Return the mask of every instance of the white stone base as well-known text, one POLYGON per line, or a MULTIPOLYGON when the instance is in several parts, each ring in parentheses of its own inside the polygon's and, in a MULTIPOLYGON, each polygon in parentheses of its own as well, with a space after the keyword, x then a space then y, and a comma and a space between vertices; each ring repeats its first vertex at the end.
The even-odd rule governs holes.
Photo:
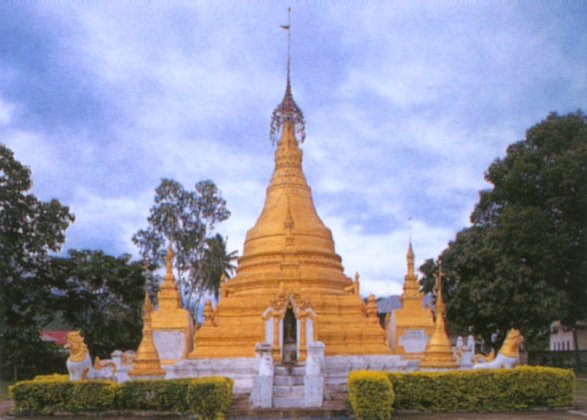
POLYGON ((253 388, 253 377, 258 374, 259 362, 257 358, 228 358, 226 359, 193 359, 181 360, 175 365, 163 366, 167 371, 166 379, 218 376, 224 376, 234 379, 234 384, 233 393, 238 394, 251 393, 253 388))
POLYGON ((418 362, 403 359, 401 355, 368 355, 364 356, 325 356, 325 398, 330 399, 335 393, 347 391, 348 376, 351 371, 360 370, 385 371, 392 372, 405 372, 417 370, 418 362))

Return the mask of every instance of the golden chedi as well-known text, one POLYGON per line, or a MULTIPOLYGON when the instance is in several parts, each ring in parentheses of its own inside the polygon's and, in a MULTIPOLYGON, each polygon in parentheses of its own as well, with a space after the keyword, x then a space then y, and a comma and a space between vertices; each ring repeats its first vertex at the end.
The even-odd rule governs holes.
POLYGON ((444 317, 446 310, 442 294, 442 276, 441 263, 439 259, 439 266, 436 280, 437 300, 435 306, 435 311, 436 319, 433 333, 429 340, 422 360, 420 364, 420 368, 442 369, 457 368, 458 364, 454 358, 451 344, 446 332, 445 320, 444 317))
POLYGON ((195 334, 193 351, 189 358, 254 357, 256 344, 265 342, 273 345, 274 359, 278 361, 305 360, 307 344, 313 341, 324 342, 326 355, 349 355, 392 354, 385 342, 385 334, 371 306, 368 311, 359 294, 358 279, 354 282, 344 274, 340 256, 336 255, 332 234, 319 217, 314 206, 311 193, 302 169, 302 152, 297 141, 304 139, 303 115, 292 97, 288 71, 287 85, 284 99, 273 113, 272 132, 281 135, 275 153, 275 167, 266 195, 264 207, 255 225, 247 232, 243 254, 239 261, 235 277, 222 283, 220 299, 216 309, 208 308, 206 322, 195 334))
POLYGON ((400 298, 401 307, 393 312, 390 320, 391 324, 389 341, 391 346, 395 353, 399 354, 408 358, 417 359, 421 358, 426 347, 427 341, 432 334, 434 329, 434 322, 431 310, 423 306, 424 296, 420 291, 419 284, 415 273, 414 262, 415 258, 411 241, 410 241, 407 254, 407 273, 404 278, 403 292, 400 298))
POLYGON ((133 362, 132 370, 128 374, 132 377, 148 378, 155 377, 165 377, 166 371, 161 368, 158 352, 153 341, 152 333, 151 318, 153 310, 153 306, 147 292, 143 307, 143 336, 138 348, 136 357, 133 362))
POLYGON ((193 325, 192 318, 188 310, 182 308, 181 298, 174 278, 172 269, 173 253, 171 245, 169 245, 166 258, 166 274, 158 294, 158 308, 152 315, 152 322, 153 338, 163 365, 173 364, 182 359, 185 359, 192 349, 192 345, 193 325))

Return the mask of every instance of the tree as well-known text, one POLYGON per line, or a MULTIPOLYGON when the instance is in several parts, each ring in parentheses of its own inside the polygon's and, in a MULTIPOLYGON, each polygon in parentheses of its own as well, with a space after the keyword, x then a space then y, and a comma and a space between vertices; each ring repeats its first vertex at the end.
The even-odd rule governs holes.
MULTIPOLYGON (((205 276, 214 271, 206 271, 204 261, 209 248, 209 239, 217 223, 227 220, 230 214, 220 192, 212 181, 207 180, 196 183, 194 191, 186 190, 179 182, 169 179, 163 179, 155 192, 155 204, 151 209, 148 219, 149 227, 138 231, 133 237, 133 241, 139 248, 142 257, 148 267, 155 269, 164 265, 167 244, 171 244, 174 252, 174 266, 184 306, 195 314, 201 298, 212 281, 205 276)), ((160 282, 160 276, 153 276, 160 282)))
POLYGON ((40 355, 46 355, 48 359, 53 353, 50 348, 40 340, 40 328, 51 319, 52 309, 47 304, 50 291, 48 285, 39 280, 43 271, 47 269, 49 255, 50 251, 58 251, 65 238, 64 231, 74 219, 68 208, 55 199, 48 202, 41 201, 28 192, 32 186, 30 169, 24 166, 14 158, 13 152, 0 143, 0 308, 1 376, 18 376, 19 368, 25 375, 31 375, 48 365, 40 355))
POLYGON ((207 251, 204 255, 203 265, 205 274, 204 279, 204 288, 209 291, 213 292, 216 300, 218 300, 220 285, 222 277, 231 278, 236 268, 234 262, 237 258, 237 251, 227 252, 226 245, 226 240, 219 234, 216 235, 206 240, 207 244, 207 251))
MULTIPOLYGON (((566 325, 574 325, 576 321, 587 319, 587 199, 587 119, 583 113, 579 112, 562 116, 552 113, 543 121, 528 130, 525 139, 509 146, 505 158, 496 160, 488 169, 485 178, 494 188, 480 192, 480 199, 471 216, 472 226, 461 231, 440 256, 446 276, 445 287, 448 320, 463 332, 470 328, 489 342, 500 342, 510 327, 520 328, 531 345, 547 333, 550 322, 559 319, 566 325)), ((422 283, 427 288, 430 281, 431 260, 422 268, 425 276, 422 283)))
POLYGON ((68 257, 56 257, 52 259, 49 273, 55 308, 61 311, 63 317, 73 328, 81 330, 92 356, 107 357, 116 349, 125 350, 137 348, 141 338, 141 309, 144 299, 145 281, 142 264, 138 262, 132 262, 129 253, 118 257, 108 256, 101 251, 81 250, 69 250, 68 257))

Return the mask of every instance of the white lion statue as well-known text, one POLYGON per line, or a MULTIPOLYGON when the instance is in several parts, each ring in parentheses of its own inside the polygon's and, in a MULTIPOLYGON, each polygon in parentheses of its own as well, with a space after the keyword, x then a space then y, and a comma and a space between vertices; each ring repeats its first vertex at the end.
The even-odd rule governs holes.
POLYGON ((518 364, 519 358, 519 348, 524 339, 519 330, 515 329, 511 329, 508 333, 504 342, 496 358, 494 350, 487 357, 481 354, 477 354, 473 357, 474 367, 476 369, 487 369, 508 368, 512 368, 518 364))
POLYGON ((111 361, 102 362, 97 356, 93 367, 92 365, 90 355, 82 337, 79 331, 73 331, 68 333, 65 346, 64 347, 69 350, 70 354, 66 364, 69 374, 70 381, 81 381, 89 379, 115 379, 116 365, 111 361))

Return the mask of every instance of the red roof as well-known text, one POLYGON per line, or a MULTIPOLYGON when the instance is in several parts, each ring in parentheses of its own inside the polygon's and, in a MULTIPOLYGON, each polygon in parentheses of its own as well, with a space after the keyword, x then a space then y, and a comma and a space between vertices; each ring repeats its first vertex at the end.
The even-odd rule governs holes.
POLYGON ((64 346, 66 343, 67 336, 70 331, 50 330, 42 330, 41 333, 41 339, 44 341, 54 342, 53 343, 59 346, 64 346))

